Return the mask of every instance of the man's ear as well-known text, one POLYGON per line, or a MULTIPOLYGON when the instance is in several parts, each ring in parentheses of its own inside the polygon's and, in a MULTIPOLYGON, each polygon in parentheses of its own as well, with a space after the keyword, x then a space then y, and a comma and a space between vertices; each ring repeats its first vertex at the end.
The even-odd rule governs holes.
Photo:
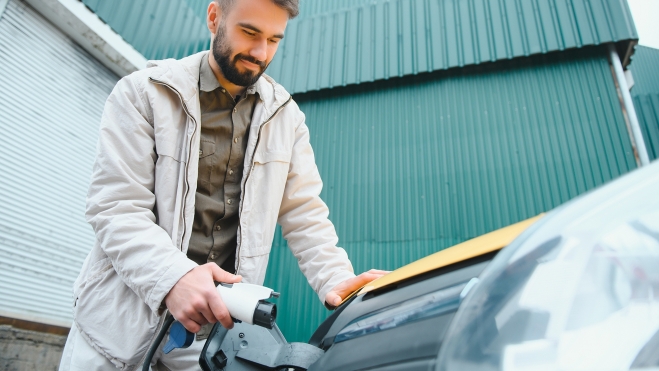
POLYGON ((215 34, 221 19, 221 9, 216 1, 211 1, 208 6, 207 11, 207 26, 211 34, 215 34))

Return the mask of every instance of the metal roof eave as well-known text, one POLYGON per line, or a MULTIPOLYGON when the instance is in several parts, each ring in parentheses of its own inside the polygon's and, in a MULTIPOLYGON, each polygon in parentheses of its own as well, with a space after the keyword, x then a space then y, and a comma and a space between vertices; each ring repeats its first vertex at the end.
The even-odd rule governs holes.
POLYGON ((146 66, 146 58, 125 41, 94 13, 78 0, 26 0, 30 5, 104 65, 118 75, 123 76, 127 75, 146 66))

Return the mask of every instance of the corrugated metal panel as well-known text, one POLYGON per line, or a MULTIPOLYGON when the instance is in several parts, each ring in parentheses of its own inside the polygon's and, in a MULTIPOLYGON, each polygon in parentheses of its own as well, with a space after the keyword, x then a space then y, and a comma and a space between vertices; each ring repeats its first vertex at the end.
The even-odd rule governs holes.
POLYGON ((634 77, 635 83, 631 91, 632 96, 634 100, 634 104, 644 137, 649 156, 651 160, 659 158, 659 50, 653 48, 642 46, 637 46, 630 67, 634 77))
POLYGON ((375 3, 383 0, 302 0, 300 3, 300 13, 298 17, 300 19, 314 16, 325 13, 345 10, 368 4, 375 3))
MULTIPOLYGON (((293 93, 297 93, 409 75, 469 65, 617 41, 638 39, 626 0, 380 0, 376 1, 356 0, 349 9, 347 0, 323 1, 308 1, 301 6, 301 16, 288 23, 287 35, 267 72, 293 93)), ((206 0, 119 0, 115 1, 81 0, 148 59, 179 58, 209 47, 209 34, 205 24, 206 0)))
POLYGON ((205 17, 199 19, 199 14, 204 14, 209 1, 191 0, 116 0, 112 1, 92 0, 81 0, 117 33, 148 59, 181 58, 199 51, 208 49, 210 44, 210 35, 206 26, 205 17))
POLYGON ((632 96, 651 94, 659 94, 659 49, 641 46, 637 46, 630 66, 635 82, 635 84, 631 91, 632 96))
POLYGON ((0 152, 0 270, 0 313, 21 318, 30 318, 47 323, 65 324, 71 321, 72 286, 84 258, 94 242, 93 232, 84 219, 85 199, 95 151, 98 126, 104 102, 118 78, 24 3, 11 0, 0 21, 0 126, 2 137, 0 152))
POLYGON ((659 158, 659 93, 654 94, 638 95, 634 97, 634 104, 639 121, 643 134, 649 157, 651 161, 659 158))
MULTIPOLYGON (((393 269, 441 249, 546 211, 588 190, 629 171, 636 166, 604 48, 588 48, 580 51, 521 59, 426 75, 305 94, 296 98, 306 115, 319 168, 325 184, 322 196, 329 206, 342 246, 346 248, 357 272, 372 268, 393 269)), ((313 329, 327 314, 298 271, 297 264, 278 234, 265 283, 282 294, 278 322, 289 340, 307 341, 313 329)))
POLYGON ((625 40, 638 39, 627 3, 623 0, 523 0, 391 0, 374 2, 360 7, 290 22, 287 35, 269 69, 269 73, 291 92, 297 93, 409 75, 562 50, 625 40))

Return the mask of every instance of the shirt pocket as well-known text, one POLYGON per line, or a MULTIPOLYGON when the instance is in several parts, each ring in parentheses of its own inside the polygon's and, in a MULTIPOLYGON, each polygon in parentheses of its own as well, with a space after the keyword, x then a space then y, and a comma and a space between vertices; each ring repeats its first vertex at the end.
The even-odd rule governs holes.
POLYGON ((203 139, 201 139, 200 142, 199 158, 202 159, 212 155, 215 154, 216 145, 214 141, 203 139))

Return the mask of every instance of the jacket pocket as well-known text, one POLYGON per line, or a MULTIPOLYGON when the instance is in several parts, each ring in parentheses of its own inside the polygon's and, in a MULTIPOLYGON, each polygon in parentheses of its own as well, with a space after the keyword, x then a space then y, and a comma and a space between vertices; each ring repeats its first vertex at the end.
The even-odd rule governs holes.
POLYGON ((169 140, 156 140, 156 152, 158 156, 166 156, 171 158, 178 162, 182 162, 182 154, 183 150, 176 142, 169 140))
POLYGON ((269 151, 267 152, 256 152, 255 154, 250 176, 247 183, 244 198, 249 204, 245 206, 253 212, 260 213, 276 210, 275 219, 280 206, 288 174, 290 158, 290 153, 282 152, 269 151))
POLYGON ((122 280, 110 264, 89 275, 77 294, 74 312, 74 321, 81 332, 94 348, 119 367, 123 369, 129 369, 140 361, 141 357, 146 351, 157 327, 159 319, 122 280))
POLYGON ((257 151, 254 155, 254 163, 262 164, 266 164, 272 162, 278 162, 289 163, 291 158, 291 153, 284 151, 257 151))
POLYGON ((249 235, 245 242, 251 247, 245 250, 246 256, 256 256, 269 253, 275 230, 289 169, 290 153, 272 151, 255 153, 253 167, 245 188, 243 213, 241 217, 246 217, 245 222, 248 227, 247 231, 249 235))
POLYGON ((269 257, 268 253, 260 255, 254 256, 240 256, 240 271, 237 273, 243 275, 243 282, 253 284, 262 285, 264 281, 266 270, 268 263, 269 257))

